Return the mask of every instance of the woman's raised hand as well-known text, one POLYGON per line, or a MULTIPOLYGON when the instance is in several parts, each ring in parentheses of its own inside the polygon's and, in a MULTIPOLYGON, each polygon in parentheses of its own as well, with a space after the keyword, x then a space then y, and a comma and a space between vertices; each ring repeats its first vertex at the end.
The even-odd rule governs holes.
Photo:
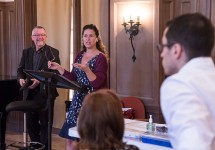
POLYGON ((88 63, 84 64, 74 63, 73 66, 85 72, 89 70, 89 66, 88 63))
POLYGON ((55 62, 49 61, 48 62, 48 68, 54 70, 59 70, 57 71, 61 74, 63 74, 65 70, 64 69, 61 65, 55 62))

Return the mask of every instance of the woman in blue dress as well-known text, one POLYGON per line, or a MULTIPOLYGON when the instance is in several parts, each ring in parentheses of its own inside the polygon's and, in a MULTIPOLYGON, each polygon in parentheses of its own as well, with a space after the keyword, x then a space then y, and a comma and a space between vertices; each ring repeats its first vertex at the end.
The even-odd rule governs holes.
POLYGON ((76 90, 75 89, 74 93, 66 120, 60 132, 60 136, 67 139, 67 143, 66 148, 68 150, 73 150, 76 143, 76 138, 68 136, 68 129, 76 126, 77 122, 78 115, 81 108, 82 104, 84 98, 87 94, 102 88, 107 88, 107 71, 108 67, 107 58, 107 52, 103 44, 98 30, 96 26, 92 24, 90 24, 83 27, 82 35, 83 45, 83 49, 76 57, 73 66, 72 71, 70 72, 66 70, 60 65, 54 62, 49 62, 48 64, 49 68, 54 70, 58 70, 59 73, 72 81, 76 81, 87 89, 81 92, 76 90))

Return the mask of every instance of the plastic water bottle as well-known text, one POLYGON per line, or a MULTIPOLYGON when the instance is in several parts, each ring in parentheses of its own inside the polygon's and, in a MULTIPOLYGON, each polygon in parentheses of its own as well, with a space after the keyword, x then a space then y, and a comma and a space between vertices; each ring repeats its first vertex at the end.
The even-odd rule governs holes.
POLYGON ((150 114, 149 121, 147 124, 147 131, 152 132, 154 131, 155 127, 153 122, 152 115, 151 116, 150 114))

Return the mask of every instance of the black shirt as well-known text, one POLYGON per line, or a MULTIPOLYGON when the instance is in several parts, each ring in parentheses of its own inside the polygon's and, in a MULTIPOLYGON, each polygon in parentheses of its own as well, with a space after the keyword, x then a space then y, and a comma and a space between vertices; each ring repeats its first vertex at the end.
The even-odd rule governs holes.
POLYGON ((39 68, 39 63, 42 58, 43 52, 43 48, 45 47, 43 47, 38 50, 39 51, 34 50, 33 61, 33 70, 38 70, 39 68))

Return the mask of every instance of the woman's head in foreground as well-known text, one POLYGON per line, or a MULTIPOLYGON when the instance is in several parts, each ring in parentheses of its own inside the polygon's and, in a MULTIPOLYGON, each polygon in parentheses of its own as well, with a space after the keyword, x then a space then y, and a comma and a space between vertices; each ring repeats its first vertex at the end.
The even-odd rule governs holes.
POLYGON ((121 102, 118 96, 112 91, 107 89, 103 89, 87 95, 84 100, 79 116, 78 123, 78 130, 80 137, 80 149, 86 149, 86 148, 90 150, 93 149, 93 150, 104 149, 102 150, 113 148, 122 147, 123 143, 122 141, 124 129, 124 118, 123 118, 121 102))

